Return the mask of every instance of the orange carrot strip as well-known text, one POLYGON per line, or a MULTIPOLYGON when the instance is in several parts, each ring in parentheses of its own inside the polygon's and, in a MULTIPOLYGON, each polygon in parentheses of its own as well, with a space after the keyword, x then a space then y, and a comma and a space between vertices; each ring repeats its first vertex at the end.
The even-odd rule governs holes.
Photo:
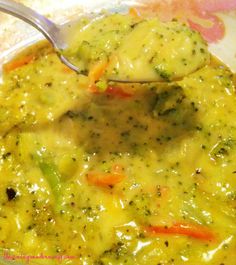
POLYGON ((130 15, 136 18, 139 17, 140 17, 140 15, 137 9, 133 7, 129 9, 129 15, 130 15))
POLYGON ((108 86, 108 87, 104 92, 100 92, 96 86, 95 84, 91 85, 90 84, 90 89, 91 93, 96 94, 106 94, 111 96, 115 98, 123 98, 121 99, 129 98, 133 96, 133 93, 128 92, 124 91, 121 87, 108 86))
POLYGON ((35 56, 33 55, 30 55, 23 57, 19 59, 16 59, 4 65, 4 70, 7 72, 9 72, 16 69, 28 64, 34 60, 35 58, 35 56))
POLYGON ((99 62, 93 66, 89 73, 89 79, 90 79, 92 83, 100 79, 101 77, 104 73, 108 65, 108 62, 101 61, 99 62))
POLYGON ((112 96, 122 98, 129 98, 133 96, 132 94, 125 91, 120 87, 116 87, 110 86, 106 89, 105 93, 112 96))
POLYGON ((91 172, 87 174, 87 179, 88 183, 94 185, 103 187, 112 186, 121 182, 125 177, 125 176, 121 174, 111 173, 103 173, 91 172))
POLYGON ((215 236, 211 230, 206 227, 194 224, 186 223, 176 223, 169 227, 165 226, 150 226, 145 228, 146 231, 151 233, 154 234, 163 234, 182 235, 187 236, 204 241, 210 241, 215 239, 215 236))
POLYGON ((67 66, 63 65, 62 70, 63 74, 64 73, 70 74, 75 72, 70 68, 67 66))

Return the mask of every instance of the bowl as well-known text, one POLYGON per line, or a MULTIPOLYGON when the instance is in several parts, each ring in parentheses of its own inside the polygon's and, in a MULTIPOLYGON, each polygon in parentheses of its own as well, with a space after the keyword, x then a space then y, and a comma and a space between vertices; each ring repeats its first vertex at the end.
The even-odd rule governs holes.
MULTIPOLYGON (((112 12, 124 12, 133 6, 138 6, 140 9, 148 7, 150 1, 146 0, 141 1, 129 0, 114 1, 106 0, 63 0, 59 1, 49 0, 22 0, 21 2, 37 10, 59 24, 61 24, 74 19, 80 14, 87 12, 98 12, 104 9, 106 9, 112 12)), ((28 46, 43 38, 41 34, 29 25, 11 16, 1 13, 0 14, 0 65, 2 65, 27 46, 28 46)), ((232 72, 236 73, 236 12, 228 10, 223 12, 217 11, 217 16, 223 21, 225 28, 225 33, 222 38, 219 38, 214 42, 209 43, 209 49, 211 53, 225 63, 230 68, 232 72)), ((8 265, 13 264, 19 265, 19 262, 7 261, 6 258, 0 257, 0 264, 8 265)), ((38 264, 35 261, 34 264, 38 264)))

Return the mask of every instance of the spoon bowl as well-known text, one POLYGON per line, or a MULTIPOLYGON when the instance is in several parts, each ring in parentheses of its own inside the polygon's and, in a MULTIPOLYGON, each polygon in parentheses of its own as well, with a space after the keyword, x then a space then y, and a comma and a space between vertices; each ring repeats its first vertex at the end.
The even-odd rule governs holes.
MULTIPOLYGON (((58 56, 62 62, 71 69, 77 73, 80 73, 80 69, 73 63, 71 61, 68 57, 64 55, 64 51, 69 47, 69 34, 71 34, 71 29, 68 33, 68 29, 71 24, 70 22, 66 24, 62 25, 58 25, 53 22, 44 16, 40 14, 34 10, 20 3, 18 3, 12 0, 0 0, 0 11, 14 16, 22 20, 31 25, 42 33, 45 37, 53 46, 58 56)), ((131 80, 122 80, 112 79, 108 78, 108 82, 109 81, 124 83, 147 83, 154 82, 156 81, 141 80, 143 81, 131 80)))
MULTIPOLYGON (((124 40, 107 63, 106 73, 103 77, 108 81, 119 83, 167 83, 177 81, 181 79, 187 74, 193 73, 202 67, 210 60, 205 43, 201 39, 199 35, 181 26, 182 34, 178 34, 180 25, 172 23, 172 30, 169 30, 169 24, 165 25, 161 24, 158 19, 151 19, 146 21, 144 20, 134 24, 133 30, 128 34, 124 33, 124 40), (197 49, 199 51, 193 58, 192 53, 194 43, 199 43, 197 49), (157 37, 160 31, 166 35, 161 35, 164 40, 161 42, 157 37), (192 60, 187 63, 186 59, 191 56, 192 60), (174 38, 172 32, 177 32, 174 38), (178 43, 182 43, 181 47, 178 43), (166 67, 166 61, 168 62, 166 67)), ((42 33, 52 45, 61 61, 76 73, 88 75, 86 67, 83 67, 83 63, 87 63, 89 57, 84 59, 79 58, 80 62, 77 62, 77 54, 69 54, 72 50, 73 44, 79 45, 79 42, 86 43, 80 35, 76 41, 72 41, 78 30, 77 24, 79 20, 70 22, 63 25, 58 25, 39 13, 24 5, 13 0, 0 0, 0 11, 10 14, 22 20, 31 25, 42 33)), ((84 28, 94 28, 102 31, 90 31, 91 35, 100 36, 103 31, 102 24, 98 28, 99 19, 96 17, 90 26, 84 28)), ((111 21, 105 21, 108 25, 111 21)), ((103 41, 102 37, 98 41, 103 41)), ((83 46, 85 50, 87 46, 83 46)))
POLYGON ((18 3, 12 0, 0 0, 0 11, 7 13, 16 17, 22 20, 31 25, 42 33, 46 38, 52 44, 60 59, 63 63, 76 72, 79 73, 80 69, 69 60, 62 52, 68 48, 68 24, 62 25, 58 25, 53 22, 44 16, 38 13, 32 9, 20 3, 18 3))

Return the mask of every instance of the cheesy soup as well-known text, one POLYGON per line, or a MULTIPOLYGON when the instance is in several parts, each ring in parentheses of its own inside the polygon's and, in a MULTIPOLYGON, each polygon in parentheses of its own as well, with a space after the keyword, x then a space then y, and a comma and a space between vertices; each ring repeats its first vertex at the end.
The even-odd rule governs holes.
POLYGON ((84 19, 78 27, 78 40, 68 53, 80 64, 82 74, 77 74, 62 64, 50 46, 45 41, 28 48, 4 67, 0 95, 0 247, 5 262, 14 258, 19 264, 70 265, 236 265, 236 104, 235 77, 228 69, 209 54, 207 46, 198 33, 176 21, 165 24, 155 19, 141 19, 126 15, 104 15, 92 21, 84 19), (157 79, 163 82, 144 84, 123 84, 107 81, 108 72, 114 78, 157 79))

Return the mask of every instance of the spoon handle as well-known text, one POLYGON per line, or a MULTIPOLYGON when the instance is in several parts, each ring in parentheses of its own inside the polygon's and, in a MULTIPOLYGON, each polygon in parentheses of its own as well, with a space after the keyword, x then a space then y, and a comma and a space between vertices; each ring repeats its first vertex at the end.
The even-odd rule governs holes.
POLYGON ((52 43, 55 48, 60 50, 65 48, 65 44, 62 39, 61 32, 58 26, 50 20, 46 18, 46 17, 36 12, 30 8, 20 3, 18 3, 12 0, 0 0, 0 11, 2 11, 9 14, 14 16, 30 24, 37 29, 52 43))

